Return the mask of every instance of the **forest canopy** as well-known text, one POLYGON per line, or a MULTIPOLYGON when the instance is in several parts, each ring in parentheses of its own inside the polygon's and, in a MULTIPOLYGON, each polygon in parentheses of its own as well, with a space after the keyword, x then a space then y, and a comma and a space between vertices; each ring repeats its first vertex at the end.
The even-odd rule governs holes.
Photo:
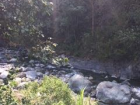
POLYGON ((59 50, 63 50, 77 56, 85 57, 89 57, 102 59, 125 60, 138 60, 140 55, 140 28, 139 30, 140 22, 140 0, 125 0, 121 1, 115 0, 1 0, 0 5, 0 39, 5 41, 7 45, 13 43, 23 46, 27 48, 31 48, 46 40, 51 37, 54 42, 58 43, 59 47, 58 48, 59 50))

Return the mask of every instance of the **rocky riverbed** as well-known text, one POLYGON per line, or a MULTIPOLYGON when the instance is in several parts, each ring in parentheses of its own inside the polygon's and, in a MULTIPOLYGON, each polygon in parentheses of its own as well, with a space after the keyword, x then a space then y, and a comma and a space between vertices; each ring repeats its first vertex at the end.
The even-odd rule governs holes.
MULTIPOLYGON (((17 73, 14 79, 18 84, 18 88, 22 88, 27 84, 30 82, 35 81, 41 81, 41 79, 45 76, 55 76, 59 78, 63 81, 67 83, 68 83, 69 86, 74 92, 79 93, 80 90, 85 88, 85 96, 89 96, 92 98, 99 100, 100 104, 101 105, 140 105, 140 82, 138 79, 137 82, 133 80, 127 81, 126 79, 122 80, 106 74, 105 72, 101 72, 95 73, 92 69, 88 71, 89 70, 82 70, 85 68, 82 68, 84 64, 80 66, 79 64, 78 67, 75 67, 74 62, 73 64, 71 60, 72 67, 58 67, 54 65, 50 64, 45 64, 38 60, 30 59, 29 60, 25 53, 24 56, 24 61, 20 61, 21 55, 23 59, 23 55, 20 52, 20 50, 14 49, 10 49, 0 48, 0 84, 6 84, 6 80, 10 77, 8 76, 11 75, 11 71, 17 73)), ((92 65, 95 65, 94 61, 92 65)))

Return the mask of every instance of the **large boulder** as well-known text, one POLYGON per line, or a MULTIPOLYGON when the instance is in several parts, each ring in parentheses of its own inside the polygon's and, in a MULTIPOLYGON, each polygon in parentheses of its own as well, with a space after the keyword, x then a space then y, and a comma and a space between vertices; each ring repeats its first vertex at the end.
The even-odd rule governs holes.
POLYGON ((102 82, 97 86, 96 91, 96 95, 97 99, 99 99, 101 101, 110 105, 121 105, 126 103, 130 103, 129 102, 131 98, 131 91, 129 86, 127 85, 123 85, 113 82, 105 81, 103 82, 102 82))
POLYGON ((83 89, 85 89, 85 91, 90 91, 91 89, 91 82, 83 76, 79 74, 76 74, 74 75, 69 79, 68 83, 70 88, 75 92, 79 92, 83 89))

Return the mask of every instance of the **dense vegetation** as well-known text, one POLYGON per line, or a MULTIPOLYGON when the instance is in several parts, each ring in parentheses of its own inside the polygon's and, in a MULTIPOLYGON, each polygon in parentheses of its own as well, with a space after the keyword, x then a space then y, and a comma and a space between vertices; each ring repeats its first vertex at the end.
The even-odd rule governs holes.
POLYGON ((103 59, 124 60, 138 60, 140 52, 139 48, 140 44, 140 34, 139 36, 140 31, 139 27, 140 23, 140 0, 125 0, 121 1, 115 0, 93 0, 95 1, 89 0, 85 1, 85 0, 29 0, 12 0, 4 1, 6 0, 1 0, 0 5, 0 39, 11 45, 21 45, 29 49, 47 40, 53 38, 53 41, 59 43, 59 50, 63 50, 79 56, 94 57, 103 59))
POLYGON ((68 89, 67 85, 63 83, 63 82, 56 78, 52 77, 45 77, 43 81, 39 83, 37 82, 33 82, 29 84, 24 88, 19 90, 20 91, 14 91, 13 88, 17 86, 16 85, 2 86, 1 85, 0 92, 0 104, 3 105, 74 105, 75 103, 72 97, 72 95, 70 89, 68 89))
POLYGON ((83 89, 81 95, 77 96, 71 91, 65 83, 55 77, 45 77, 40 83, 36 82, 32 82, 21 88, 17 90, 16 90, 18 83, 13 80, 9 81, 8 84, 9 85, 1 85, 0 88, 0 104, 3 105, 97 105, 99 104, 95 101, 90 101, 90 98, 86 99, 84 99, 84 95, 83 95, 84 90, 83 89))
POLYGON ((140 23, 140 1, 138 0, 125 0, 121 1, 115 0, 82 0, 64 0, 61 2, 57 2, 57 11, 58 19, 57 23, 58 27, 57 31, 57 35, 60 40, 61 45, 64 45, 63 48, 77 55, 88 56, 97 57, 102 59, 106 58, 108 59, 121 60, 135 60, 139 59, 140 55, 139 49, 140 43, 140 31, 139 27, 140 23))

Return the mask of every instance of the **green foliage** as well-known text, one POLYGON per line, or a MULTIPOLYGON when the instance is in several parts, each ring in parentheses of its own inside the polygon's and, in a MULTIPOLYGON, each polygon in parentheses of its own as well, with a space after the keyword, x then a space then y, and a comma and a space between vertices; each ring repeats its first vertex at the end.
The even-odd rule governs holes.
POLYGON ((94 3, 93 7, 92 7, 91 0, 86 1, 82 0, 65 0, 61 2, 60 2, 57 9, 57 19, 58 31, 56 37, 57 35, 58 44, 65 50, 77 56, 90 57, 88 58, 94 57, 102 59, 124 60, 138 60, 140 56, 140 52, 139 48, 140 44, 139 37, 140 39, 140 31, 138 28, 140 25, 140 9, 139 11, 140 5, 140 1, 138 0, 125 0, 121 1, 115 0, 111 1, 111 0, 106 1, 102 0, 95 0, 94 3), (92 19, 94 21, 94 25, 92 28, 92 19), (93 12, 91 8, 95 8, 93 12), (94 18, 92 17, 94 14, 94 18))
POLYGON ((64 83, 58 79, 54 77, 45 77, 41 83, 39 83, 35 82, 28 85, 25 89, 20 91, 21 94, 24 94, 23 100, 24 98, 29 104, 33 105, 37 104, 42 105, 51 105, 55 104, 60 103, 58 105, 62 103, 64 103, 61 105, 72 105, 73 103, 73 102, 70 91, 65 83, 64 83))
POLYGON ((81 90, 81 92, 80 96, 79 96, 77 101, 77 105, 85 105, 83 104, 84 102, 84 90, 85 89, 81 90))
POLYGON ((85 89, 81 90, 81 92, 79 96, 77 97, 76 101, 76 105, 98 105, 98 102, 96 101, 91 101, 90 97, 86 98, 84 96, 84 90, 85 89))
POLYGON ((6 85, 0 87, 0 104, 3 105, 74 105, 75 103, 72 97, 71 92, 67 85, 60 80, 54 77, 45 77, 40 83, 34 82, 31 83, 27 85, 26 86, 24 89, 14 91, 12 88, 13 84, 13 82, 11 86, 10 84, 6 86, 6 85))
POLYGON ((30 57, 37 58, 35 59, 40 59, 41 61, 45 63, 46 62, 50 60, 54 57, 55 53, 55 49, 57 45, 57 44, 52 42, 48 40, 48 41, 42 43, 41 41, 37 46, 31 48, 31 50, 29 52, 30 57))
POLYGON ((3 105, 17 105, 12 95, 12 88, 11 90, 10 86, 9 86, 4 85, 0 87, 0 104, 3 105))
POLYGON ((67 57, 63 56, 57 56, 59 57, 55 57, 52 59, 52 63, 58 66, 67 66, 69 63, 69 59, 67 57))
POLYGON ((10 0, 9 1, 1 0, 0 7, 1 18, 0 19, 0 28, 1 36, 6 38, 9 39, 9 43, 10 45, 12 41, 18 45, 26 46, 24 47, 30 48, 37 45, 43 37, 45 37, 42 31, 42 27, 46 26, 46 24, 50 19, 50 13, 52 9, 52 5, 50 4, 49 4, 48 0, 10 0))

